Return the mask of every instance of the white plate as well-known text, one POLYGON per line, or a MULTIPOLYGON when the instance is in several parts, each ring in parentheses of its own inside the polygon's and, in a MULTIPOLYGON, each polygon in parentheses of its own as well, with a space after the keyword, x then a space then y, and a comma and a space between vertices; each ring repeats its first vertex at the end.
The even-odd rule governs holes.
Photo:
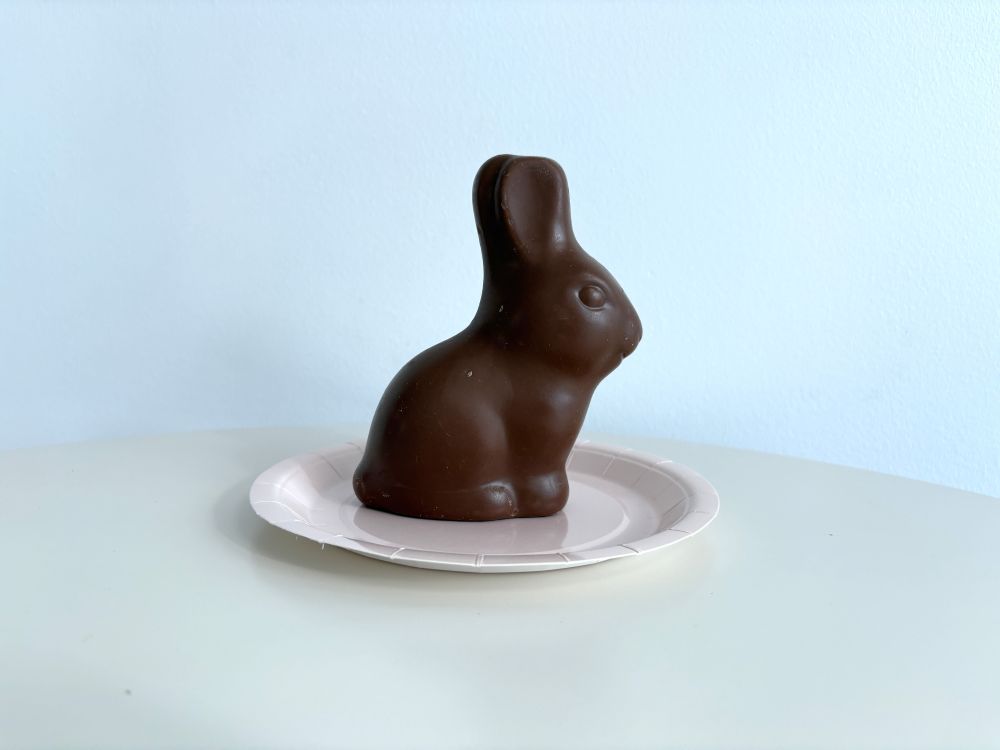
POLYGON ((381 560, 414 567, 470 572, 520 572, 554 570, 646 553, 689 538, 713 521, 719 510, 719 495, 709 482, 685 466, 630 450, 586 442, 575 445, 568 463, 570 494, 565 510, 550 517, 481 522, 461 522, 414 519, 365 508, 354 495, 351 480, 362 453, 363 442, 359 441, 284 460, 258 476, 250 491, 250 503, 261 519, 295 534, 381 560))

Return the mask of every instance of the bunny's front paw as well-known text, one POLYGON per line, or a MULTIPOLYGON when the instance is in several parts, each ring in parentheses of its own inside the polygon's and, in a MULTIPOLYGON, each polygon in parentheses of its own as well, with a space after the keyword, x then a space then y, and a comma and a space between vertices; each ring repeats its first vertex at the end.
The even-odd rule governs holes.
POLYGON ((532 475, 518 482, 516 486, 517 500, 517 517, 539 517, 548 516, 558 512, 564 507, 568 499, 569 489, 568 479, 565 470, 561 469, 550 473, 532 475))

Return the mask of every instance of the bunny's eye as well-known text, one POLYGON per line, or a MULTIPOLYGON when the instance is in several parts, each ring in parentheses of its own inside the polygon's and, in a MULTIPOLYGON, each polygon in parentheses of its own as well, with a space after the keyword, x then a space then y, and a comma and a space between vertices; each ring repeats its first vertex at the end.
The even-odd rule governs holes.
POLYGON ((596 286, 592 285, 586 285, 579 292, 579 297, 583 304, 592 309, 598 309, 604 306, 606 300, 606 296, 603 290, 596 286))

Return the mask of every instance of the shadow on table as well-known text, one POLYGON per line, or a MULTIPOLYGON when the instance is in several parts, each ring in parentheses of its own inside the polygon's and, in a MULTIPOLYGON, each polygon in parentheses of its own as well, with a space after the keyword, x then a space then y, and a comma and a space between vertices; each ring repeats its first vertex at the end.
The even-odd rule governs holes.
POLYGON ((635 558, 624 558, 599 564, 538 573, 479 574, 421 569, 376 560, 331 546, 324 546, 270 525, 258 517, 249 505, 249 483, 240 482, 221 495, 212 510, 215 528, 228 539, 256 556, 320 573, 333 578, 361 583, 366 587, 375 586, 412 591, 415 586, 426 593, 440 591, 449 593, 495 591, 523 589, 541 592, 596 585, 621 593, 635 587, 647 587, 655 580, 655 585, 673 587, 677 595, 695 589, 715 565, 715 555, 710 533, 703 533, 701 539, 635 558))

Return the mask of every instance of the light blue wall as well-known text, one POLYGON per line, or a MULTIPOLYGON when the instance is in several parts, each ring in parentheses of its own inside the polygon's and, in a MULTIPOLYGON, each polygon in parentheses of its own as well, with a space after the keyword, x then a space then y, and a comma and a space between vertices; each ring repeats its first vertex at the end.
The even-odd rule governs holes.
POLYGON ((645 433, 808 456, 1000 495, 1000 6, 972 4, 580 4, 178 3, 164 4, 4 4, 0 13, 0 447, 160 431, 232 426, 365 421, 390 377, 411 354, 465 326, 477 302, 481 271, 470 200, 471 179, 482 160, 497 152, 540 154, 559 159, 570 178, 578 238, 620 278, 643 317, 647 334, 638 352, 598 390, 589 419, 590 429, 645 433))

